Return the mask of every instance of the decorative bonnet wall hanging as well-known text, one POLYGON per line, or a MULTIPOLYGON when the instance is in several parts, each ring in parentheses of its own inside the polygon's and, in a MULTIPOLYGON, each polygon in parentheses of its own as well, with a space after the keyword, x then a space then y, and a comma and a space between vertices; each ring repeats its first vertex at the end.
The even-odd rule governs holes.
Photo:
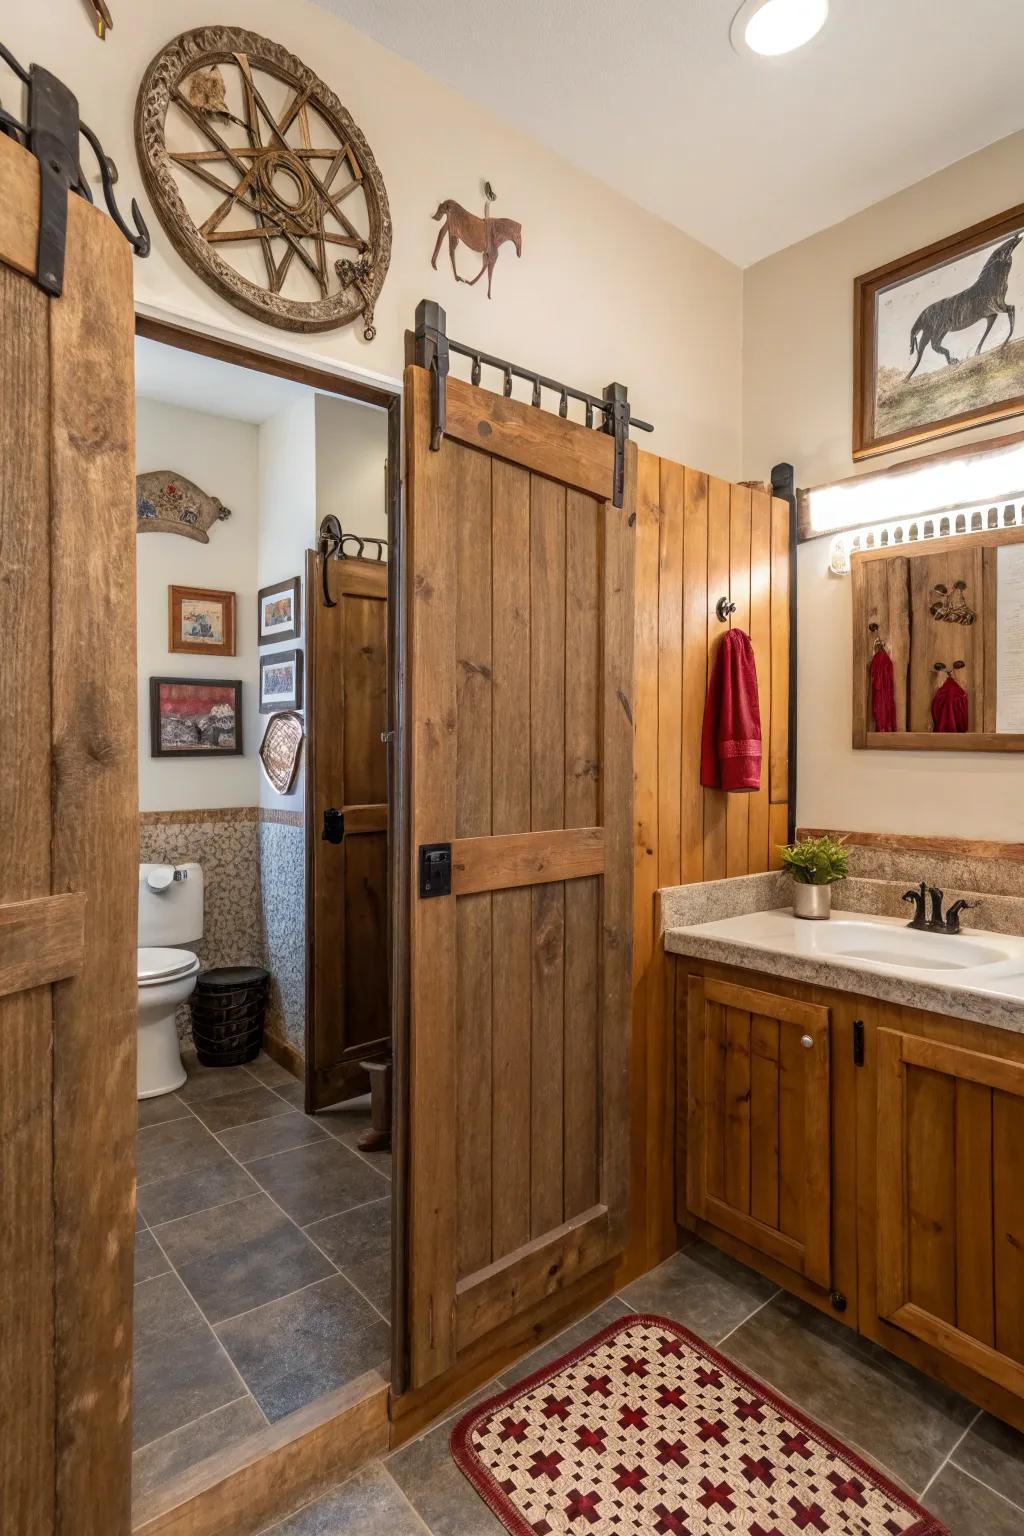
POLYGON ((272 41, 242 29, 211 25, 179 35, 154 58, 142 81, 136 107, 136 145, 144 180, 164 229, 187 264, 234 306, 267 323, 295 331, 323 331, 345 325, 362 316, 366 340, 374 337, 373 313, 391 258, 392 228, 386 190, 369 145, 338 97, 305 64, 272 41))
POLYGON ((204 492, 188 478, 168 470, 159 470, 136 475, 136 490, 137 532, 155 532, 176 533, 203 543, 209 543, 208 530, 215 522, 227 520, 232 513, 219 499, 204 492))

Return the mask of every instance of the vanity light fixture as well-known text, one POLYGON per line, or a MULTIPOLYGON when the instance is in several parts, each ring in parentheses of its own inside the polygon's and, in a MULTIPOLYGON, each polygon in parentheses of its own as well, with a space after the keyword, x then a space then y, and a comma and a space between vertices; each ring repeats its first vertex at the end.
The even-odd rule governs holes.
POLYGON ((829 0, 744 0, 731 25, 730 36, 733 46, 738 53, 751 52, 764 57, 775 57, 790 53, 808 43, 822 28, 829 16, 829 0))

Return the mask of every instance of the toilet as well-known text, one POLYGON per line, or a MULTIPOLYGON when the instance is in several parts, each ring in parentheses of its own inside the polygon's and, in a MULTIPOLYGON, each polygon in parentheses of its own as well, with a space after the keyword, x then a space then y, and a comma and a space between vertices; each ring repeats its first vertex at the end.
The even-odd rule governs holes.
POLYGON ((186 863, 175 866, 141 862, 139 871, 137 971, 138 1011, 137 1097, 141 1100, 169 1093, 182 1086, 188 1077, 182 1063, 175 1018, 177 1008, 193 993, 201 962, 188 946, 197 944, 203 936, 204 904, 203 872, 199 863, 186 863))

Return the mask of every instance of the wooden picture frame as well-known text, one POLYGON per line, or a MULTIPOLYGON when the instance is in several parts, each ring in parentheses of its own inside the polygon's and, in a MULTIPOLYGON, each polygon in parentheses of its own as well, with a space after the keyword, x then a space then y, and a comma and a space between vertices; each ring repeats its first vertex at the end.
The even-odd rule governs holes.
POLYGON ((172 585, 168 589, 168 650, 172 653, 211 656, 234 656, 236 652, 235 629, 235 613, 236 597, 234 592, 172 585))
POLYGON ((260 589, 258 596, 258 610, 257 629, 258 645, 262 646, 300 638, 301 630, 301 578, 297 576, 260 589))
POLYGON ((303 707, 303 650, 293 649, 286 651, 272 652, 260 656, 259 700, 259 713, 264 714, 275 714, 287 711, 301 711, 303 707), (281 686, 290 680, 291 687, 281 686))
POLYGON ((860 460, 1024 413, 1024 308, 1020 328, 1008 333, 1016 296, 1024 304, 1024 208, 1024 203, 856 278, 854 286, 854 366, 853 459, 860 460), (1022 242, 991 266, 997 248, 1019 234, 1022 242), (977 318, 954 330, 953 323, 977 311, 977 318), (955 360, 953 364, 942 362, 942 348, 955 360), (881 341, 879 317, 886 310, 881 341), (932 318, 918 328, 931 309, 932 318))
POLYGON ((243 755, 242 717, 242 681, 237 679, 220 679, 169 677, 150 677, 150 696, 151 756, 165 758, 203 757, 208 758, 243 755), (222 728, 218 731, 216 719, 210 724, 203 724, 216 708, 231 710, 230 741, 225 740, 229 733, 222 728))

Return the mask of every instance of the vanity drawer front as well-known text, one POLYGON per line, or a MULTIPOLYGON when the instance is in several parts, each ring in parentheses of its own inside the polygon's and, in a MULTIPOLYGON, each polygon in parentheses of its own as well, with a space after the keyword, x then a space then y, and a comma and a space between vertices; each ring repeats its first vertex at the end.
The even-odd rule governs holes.
POLYGON ((880 1317, 976 1370, 980 1374, 1024 1398, 1024 1065, 894 1030, 880 1029, 877 1040, 877 1309, 880 1317))
POLYGON ((695 975, 689 977, 685 1050, 688 1095, 686 1204, 690 1213, 827 1289, 831 1281, 830 1230, 831 1153, 830 1142, 830 1012, 827 1007, 801 1002, 740 985, 695 975))

